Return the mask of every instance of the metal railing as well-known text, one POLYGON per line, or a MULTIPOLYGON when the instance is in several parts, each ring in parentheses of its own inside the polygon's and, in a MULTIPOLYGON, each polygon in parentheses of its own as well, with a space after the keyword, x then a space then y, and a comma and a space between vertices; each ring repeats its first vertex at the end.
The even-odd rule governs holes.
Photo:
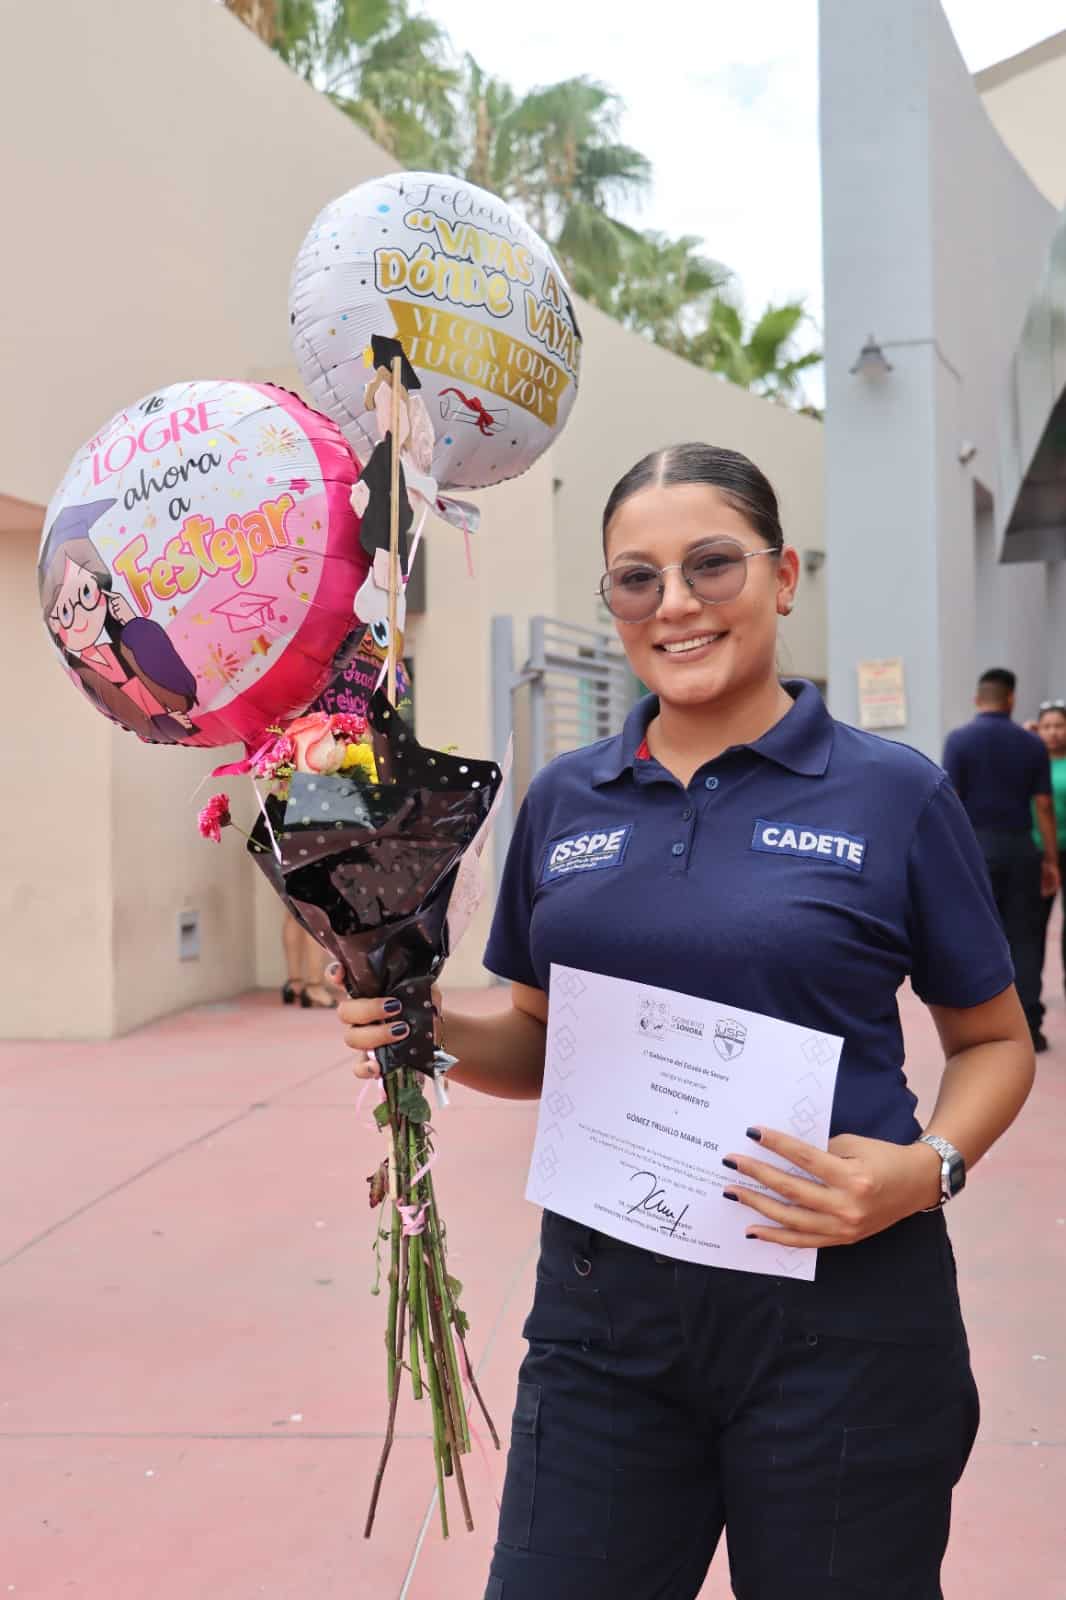
MULTIPOLYGON (((493 742, 497 757, 501 757, 516 721, 515 694, 528 689, 527 747, 516 753, 516 767, 529 780, 556 755, 618 733, 639 691, 614 630, 594 630, 540 615, 529 619, 529 654, 518 672, 514 666, 514 622, 508 615, 492 618, 491 663, 493 698, 493 742)), ((513 829, 513 790, 501 806, 495 832, 495 880, 498 887, 513 829)))

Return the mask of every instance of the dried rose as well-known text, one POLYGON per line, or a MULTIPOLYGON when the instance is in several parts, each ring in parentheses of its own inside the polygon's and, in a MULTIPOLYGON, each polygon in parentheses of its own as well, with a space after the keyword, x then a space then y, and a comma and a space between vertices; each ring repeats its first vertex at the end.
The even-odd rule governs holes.
POLYGON ((382 1204, 388 1192, 388 1159, 386 1158, 372 1175, 366 1179, 369 1186, 369 1205, 372 1210, 382 1204))

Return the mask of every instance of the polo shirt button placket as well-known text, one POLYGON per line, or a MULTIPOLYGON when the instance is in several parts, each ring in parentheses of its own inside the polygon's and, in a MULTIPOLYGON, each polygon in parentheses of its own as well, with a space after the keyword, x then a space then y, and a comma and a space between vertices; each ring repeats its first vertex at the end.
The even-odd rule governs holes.
POLYGON ((718 777, 712 775, 705 778, 704 783, 705 788, 709 791, 714 791, 718 789, 719 785, 719 781, 718 777))

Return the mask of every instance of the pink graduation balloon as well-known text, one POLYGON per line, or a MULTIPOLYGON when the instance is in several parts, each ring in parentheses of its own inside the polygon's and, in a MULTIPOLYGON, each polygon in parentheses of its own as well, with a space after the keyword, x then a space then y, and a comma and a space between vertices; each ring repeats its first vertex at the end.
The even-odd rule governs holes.
POLYGON ((410 420, 412 464, 442 490, 485 487, 518 475, 535 461, 563 428, 577 396, 582 341, 568 285, 550 249, 506 202, 465 181, 433 173, 410 172, 383 176, 353 189, 327 205, 312 225, 294 265, 290 293, 291 340, 301 374, 314 403, 335 420, 364 463, 380 439, 380 422, 366 399, 367 382, 375 375, 374 339, 387 354, 397 339, 417 381, 410 420), (419 459, 419 440, 429 436, 425 460, 419 459))
POLYGON ((207 380, 172 385, 145 397, 116 416, 76 454, 46 514, 37 572, 43 616, 57 653, 75 683, 100 712, 148 741, 210 747, 255 740, 267 726, 303 710, 328 681, 332 659, 353 624, 353 599, 369 567, 349 499, 359 468, 337 427, 288 392, 270 385, 207 380))

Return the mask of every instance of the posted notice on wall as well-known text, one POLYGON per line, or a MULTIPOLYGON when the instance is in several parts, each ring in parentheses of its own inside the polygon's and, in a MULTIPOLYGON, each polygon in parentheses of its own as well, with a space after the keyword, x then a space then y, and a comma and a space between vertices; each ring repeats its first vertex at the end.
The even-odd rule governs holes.
MULTIPOLYGON (((818 1251, 788 1248, 744 1237, 755 1216, 746 1206, 723 1204, 724 1187, 760 1186, 722 1166, 722 1155, 754 1150, 744 1131, 752 1124, 774 1127, 825 1149, 842 1039, 733 1006, 554 964, 551 973, 545 1075, 526 1196, 534 1203, 656 1254, 737 1270, 812 1279, 818 1251)), ((787 1170, 790 1164, 764 1148, 758 1159, 787 1170)))
POLYGON ((903 659, 898 657, 858 662, 859 723, 863 729, 874 730, 905 727, 907 720, 907 711, 903 659))

